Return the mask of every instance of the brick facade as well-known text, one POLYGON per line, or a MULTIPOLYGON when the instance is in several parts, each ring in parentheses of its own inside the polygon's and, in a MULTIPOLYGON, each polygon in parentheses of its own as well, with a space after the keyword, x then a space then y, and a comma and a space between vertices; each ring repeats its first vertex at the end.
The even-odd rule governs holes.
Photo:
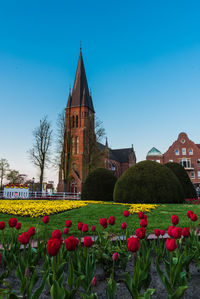
POLYGON ((194 185, 199 185, 200 183, 200 145, 195 143, 189 139, 186 133, 182 132, 183 133, 180 133, 177 139, 169 148, 163 155, 157 150, 158 151, 152 150, 156 148, 151 149, 148 153, 146 159, 149 160, 155 161, 160 163, 163 164, 170 162, 174 162, 179 163, 184 167, 188 174, 191 180, 194 185))

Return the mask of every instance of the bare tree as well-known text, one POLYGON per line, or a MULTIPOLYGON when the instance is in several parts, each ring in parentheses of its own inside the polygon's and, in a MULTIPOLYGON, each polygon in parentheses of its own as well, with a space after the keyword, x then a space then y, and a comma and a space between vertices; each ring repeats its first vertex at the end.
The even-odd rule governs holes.
POLYGON ((32 147, 29 151, 29 155, 30 159, 34 165, 38 168, 39 168, 40 174, 39 178, 40 180, 40 189, 42 192, 42 186, 45 168, 49 165, 50 161, 51 148, 52 140, 52 133, 51 124, 48 120, 46 115, 41 121, 40 119, 40 123, 39 127, 35 128, 33 132, 33 134, 34 142, 32 147))
POLYGON ((62 176, 64 184, 64 192, 67 192, 67 186, 70 180, 70 174, 72 162, 72 145, 71 126, 71 122, 69 118, 68 123, 67 129, 66 126, 66 112, 64 108, 63 111, 58 115, 57 122, 57 148, 56 163, 62 173, 62 176))
POLYGON ((2 190, 3 185, 2 187, 3 180, 6 176, 6 174, 9 169, 9 165, 8 161, 4 158, 1 158, 0 161, 0 174, 1 188, 2 190))
POLYGON ((94 124, 92 118, 89 119, 89 124, 87 132, 86 141, 86 150, 84 155, 86 167, 88 168, 88 173, 99 167, 103 167, 104 165, 104 160, 105 152, 100 148, 99 144, 105 136, 105 129, 103 128, 103 124, 101 120, 98 118, 95 119, 94 124))

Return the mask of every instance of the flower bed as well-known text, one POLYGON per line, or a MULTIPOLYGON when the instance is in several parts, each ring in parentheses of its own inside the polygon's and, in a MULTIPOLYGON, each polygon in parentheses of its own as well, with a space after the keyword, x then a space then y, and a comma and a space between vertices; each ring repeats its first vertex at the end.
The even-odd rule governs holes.
MULTIPOLYGON (((74 209, 75 209, 87 206, 89 204, 111 204, 110 202, 92 201, 88 201, 66 200, 58 200, 54 201, 50 200, 2 200, 0 203, 0 212, 6 214, 18 216, 25 216, 35 218, 40 217, 46 215, 50 215, 59 213, 74 209)), ((128 206, 131 213, 137 213, 138 211, 142 211, 147 212, 155 208, 159 205, 137 204, 133 205, 127 204, 113 203, 113 205, 121 205, 128 206)))
POLYGON ((168 237, 166 243, 163 237, 165 234, 165 230, 154 228, 155 241, 148 242, 146 234, 148 223, 147 215, 143 211, 138 212, 138 228, 133 232, 133 228, 128 226, 128 217, 132 217, 129 210, 124 210, 124 220, 121 224, 121 237, 115 242, 111 242, 113 235, 112 230, 116 223, 116 219, 113 215, 106 218, 100 218, 98 225, 90 227, 84 222, 73 223, 69 218, 63 224, 63 232, 57 229, 53 231, 50 238, 46 239, 46 233, 51 217, 45 215, 41 222, 43 226, 42 233, 44 237, 40 238, 35 227, 30 227, 28 231, 22 232, 23 228, 16 218, 10 218, 8 224, 0 220, 0 224, 2 249, 0 251, 1 272, 0 281, 1 287, 0 294, 5 298, 18 298, 18 296, 25 298, 35 299, 46 294, 46 298, 74 298, 78 296, 84 298, 97 298, 97 288, 100 281, 97 270, 101 270, 104 283, 104 298, 114 298, 119 292, 119 284, 126 289, 125 294, 130 294, 125 298, 150 298, 157 290, 157 284, 151 284, 152 266, 154 271, 165 289, 165 298, 182 298, 190 283, 190 265, 200 270, 200 242, 196 232, 200 229, 197 224, 198 216, 191 210, 187 211, 188 227, 179 228, 179 218, 176 214, 171 216, 172 225, 167 230, 168 237), (12 282, 9 278, 13 270, 16 274, 14 280, 18 280, 19 286, 13 289, 12 282), (9 225, 10 238, 5 241, 4 236, 4 228, 9 225), (76 237, 70 235, 71 225, 77 225, 76 237), (96 236, 95 240, 87 234, 90 229, 96 236), (31 243, 34 239, 37 245, 36 249, 31 249, 31 243), (132 270, 126 270, 131 266, 132 270))

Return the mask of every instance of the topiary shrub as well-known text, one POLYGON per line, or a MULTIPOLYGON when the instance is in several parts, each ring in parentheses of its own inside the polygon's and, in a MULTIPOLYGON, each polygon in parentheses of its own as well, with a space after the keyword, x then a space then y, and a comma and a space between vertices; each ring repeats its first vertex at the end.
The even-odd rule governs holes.
POLYGON ((183 189, 185 199, 186 198, 193 198, 197 196, 196 191, 193 184, 192 183, 186 171, 183 166, 178 163, 172 162, 168 162, 170 163, 166 163, 165 166, 172 170, 179 180, 181 184, 183 189))
POLYGON ((117 179, 114 174, 110 170, 103 168, 98 168, 89 174, 84 184, 83 185, 81 198, 85 200, 95 200, 112 201, 113 199, 113 194, 114 186, 117 180, 117 179))
POLYGON ((169 168, 156 162, 150 161, 143 161, 136 164, 127 170, 118 180, 115 185, 114 192, 114 201, 118 202, 129 203, 180 203, 184 201, 184 196, 182 187, 179 181, 173 172, 169 168))

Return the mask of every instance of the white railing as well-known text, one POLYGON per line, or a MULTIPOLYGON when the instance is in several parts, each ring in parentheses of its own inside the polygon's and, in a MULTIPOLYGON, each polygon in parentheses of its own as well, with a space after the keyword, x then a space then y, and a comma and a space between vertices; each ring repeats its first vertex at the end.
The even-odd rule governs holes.
MULTIPOLYGON (((27 198, 19 197, 21 196, 17 195, 13 198, 16 199, 44 199, 55 200, 59 199, 74 200, 78 200, 81 198, 81 194, 79 193, 60 192, 56 192, 51 194, 46 192, 47 193, 43 192, 33 191, 29 191, 29 197, 27 198)), ((5 198, 4 196, 4 192, 2 191, 0 191, 0 199, 10 199, 7 197, 5 198)))

